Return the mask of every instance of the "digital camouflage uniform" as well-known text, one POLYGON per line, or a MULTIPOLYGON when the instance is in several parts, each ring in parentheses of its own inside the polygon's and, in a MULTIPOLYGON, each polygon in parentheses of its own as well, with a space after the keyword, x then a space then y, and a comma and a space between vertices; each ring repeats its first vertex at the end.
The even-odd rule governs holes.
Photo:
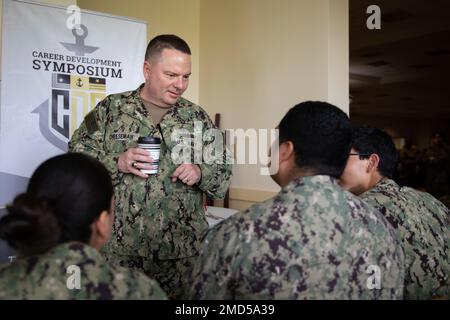
POLYGON ((167 299, 165 294, 155 281, 138 272, 120 267, 113 267, 107 264, 99 252, 92 247, 81 243, 65 243, 55 247, 44 254, 20 258, 11 263, 7 263, 0 267, 0 299, 90 299, 94 300, 105 299, 167 299), (76 274, 70 266, 79 266, 80 284, 79 290, 73 286, 77 282, 70 278, 76 274))
POLYGON ((362 194, 361 198, 378 209, 398 231, 405 251, 406 270, 405 275, 405 298, 414 299, 428 299, 435 295, 450 297, 450 214, 448 209, 441 203, 429 194, 424 192, 420 192, 408 187, 400 187, 393 180, 385 178, 373 188, 362 194))
POLYGON ((184 274, 198 255, 202 239, 206 233, 208 226, 203 207, 203 193, 214 199, 223 198, 229 185, 231 174, 231 166, 225 163, 222 154, 215 163, 205 162, 199 164, 202 174, 201 180, 197 185, 189 186, 179 181, 172 182, 170 176, 181 163, 175 163, 171 158, 172 151, 179 149, 182 143, 191 143, 196 151, 195 163, 202 161, 202 147, 206 149, 219 141, 201 142, 202 133, 215 126, 202 108, 181 97, 160 122, 158 126, 154 124, 140 97, 141 85, 137 90, 108 96, 89 113, 74 134, 69 144, 69 151, 86 153, 101 161, 108 169, 112 177, 115 188, 116 213, 112 238, 104 251, 109 261, 126 266, 140 269, 159 282, 170 298, 177 298, 183 285, 178 282, 186 278, 184 274), (117 162, 119 155, 130 148, 137 147, 138 137, 150 135, 162 138, 158 175, 150 175, 147 179, 119 172, 117 162), (174 129, 185 129, 185 136, 175 134, 174 129), (190 140, 195 132, 201 134, 190 140), (194 121, 198 122, 196 127, 194 121))
POLYGON ((246 211, 233 216, 211 230, 206 239, 203 254, 197 263, 192 274, 193 281, 189 297, 196 299, 401 299, 403 294, 404 268, 404 255, 394 230, 381 214, 358 198, 340 188, 335 179, 324 175, 316 175, 293 180, 274 197, 262 203, 253 205, 246 211), (377 283, 372 276, 378 266, 380 290, 375 288, 377 283))

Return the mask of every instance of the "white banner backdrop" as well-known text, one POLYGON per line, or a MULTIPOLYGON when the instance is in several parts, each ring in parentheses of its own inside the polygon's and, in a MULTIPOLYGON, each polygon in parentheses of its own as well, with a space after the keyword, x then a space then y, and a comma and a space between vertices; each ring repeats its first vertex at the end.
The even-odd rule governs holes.
POLYGON ((71 30, 66 25, 67 19, 74 19, 65 8, 25 1, 5 0, 3 11, 2 80, 1 87, 0 132, 0 175, 9 176, 29 177, 39 164, 50 157, 67 151, 67 144, 74 130, 78 127, 86 113, 108 94, 135 89, 143 82, 142 67, 147 43, 146 26, 145 22, 88 11, 81 11, 80 27, 71 30))

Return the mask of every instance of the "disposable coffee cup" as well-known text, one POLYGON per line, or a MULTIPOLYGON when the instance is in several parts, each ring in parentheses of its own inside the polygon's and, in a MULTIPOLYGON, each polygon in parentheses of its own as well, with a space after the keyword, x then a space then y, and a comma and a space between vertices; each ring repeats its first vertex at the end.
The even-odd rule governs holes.
POLYGON ((145 174, 157 174, 159 166, 161 140, 160 138, 151 136, 146 136, 148 137, 140 137, 138 140, 138 148, 144 149, 148 151, 149 152, 149 156, 153 159, 152 165, 152 169, 148 170, 149 169, 141 169, 141 172, 145 174))

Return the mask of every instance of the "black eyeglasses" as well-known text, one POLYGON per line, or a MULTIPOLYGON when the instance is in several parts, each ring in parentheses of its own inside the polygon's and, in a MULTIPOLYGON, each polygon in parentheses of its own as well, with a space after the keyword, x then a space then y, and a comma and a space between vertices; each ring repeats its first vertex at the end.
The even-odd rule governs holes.
POLYGON ((349 156, 359 156, 359 159, 362 160, 368 159, 370 156, 370 154, 366 153, 349 153, 349 156))

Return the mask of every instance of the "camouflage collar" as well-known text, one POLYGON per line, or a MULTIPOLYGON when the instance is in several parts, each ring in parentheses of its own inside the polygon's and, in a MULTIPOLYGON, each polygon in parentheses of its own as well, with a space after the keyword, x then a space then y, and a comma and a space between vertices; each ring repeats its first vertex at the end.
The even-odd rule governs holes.
POLYGON ((391 189, 399 190, 400 188, 400 186, 393 180, 386 177, 384 177, 371 189, 366 192, 372 191, 378 192, 378 190, 382 190, 391 189))
MULTIPOLYGON (((148 124, 149 119, 149 115, 147 110, 140 95, 140 93, 145 84, 143 82, 136 90, 128 92, 125 97, 125 100, 121 108, 122 111, 145 124, 148 124)), ((181 96, 175 104, 174 104, 163 118, 163 119, 171 117, 178 117, 178 112, 180 108, 184 108, 190 104, 183 98, 181 96)))
POLYGON ((324 184, 329 184, 338 186, 338 181, 337 179, 327 175, 314 175, 310 176, 306 176, 298 178, 295 179, 282 189, 284 192, 291 191, 297 188, 305 186, 316 186, 324 184))
POLYGON ((68 242, 57 245, 49 250, 49 251, 39 256, 48 259, 63 259, 64 261, 77 260, 85 259, 96 260, 102 259, 101 255, 96 249, 89 245, 84 243, 78 242, 68 242))

